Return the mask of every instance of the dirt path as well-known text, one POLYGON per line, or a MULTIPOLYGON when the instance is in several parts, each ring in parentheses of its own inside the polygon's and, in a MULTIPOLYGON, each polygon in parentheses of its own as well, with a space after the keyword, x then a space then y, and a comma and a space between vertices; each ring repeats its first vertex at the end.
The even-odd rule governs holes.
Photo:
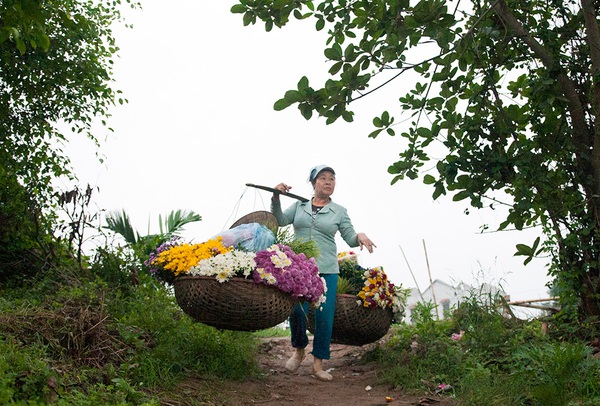
MULTIPOLYGON (((359 362, 360 358, 369 346, 358 347, 332 344, 331 359, 325 362, 324 366, 334 377, 333 382, 322 382, 311 376, 312 366, 312 356, 308 355, 298 370, 293 373, 287 372, 284 367, 286 361, 292 352, 289 338, 270 338, 263 340, 260 351, 260 363, 265 373, 265 379, 252 381, 219 385, 220 399, 218 403, 213 401, 199 404, 246 405, 332 406, 393 405, 426 405, 449 406, 456 404, 452 399, 441 397, 434 394, 418 396, 404 394, 377 381, 375 366, 359 362)), ((310 343, 308 349, 313 348, 310 343)))

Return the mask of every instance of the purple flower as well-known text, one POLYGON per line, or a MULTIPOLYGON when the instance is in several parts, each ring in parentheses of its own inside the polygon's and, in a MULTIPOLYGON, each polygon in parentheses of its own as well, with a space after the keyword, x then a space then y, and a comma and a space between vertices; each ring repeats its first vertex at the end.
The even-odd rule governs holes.
MULTIPOLYGON (((257 252, 255 259, 258 268, 263 268, 265 272, 271 274, 277 281, 275 285, 284 292, 290 293, 293 297, 303 299, 310 302, 318 302, 325 291, 325 287, 321 278, 314 258, 307 258, 304 253, 297 254, 288 246, 280 244, 276 244, 265 250, 257 252), (285 254, 290 263, 282 268, 275 266, 271 257, 285 254)), ((252 275, 256 283, 267 283, 256 270, 252 275)))

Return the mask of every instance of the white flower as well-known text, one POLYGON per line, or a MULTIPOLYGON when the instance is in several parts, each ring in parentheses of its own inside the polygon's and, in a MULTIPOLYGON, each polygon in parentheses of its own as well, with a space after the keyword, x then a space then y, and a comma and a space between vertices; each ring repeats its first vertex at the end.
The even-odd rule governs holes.
POLYGON ((271 256, 270 258, 272 263, 277 267, 282 269, 292 264, 292 262, 285 253, 280 250, 278 246, 274 246, 277 248, 273 251, 277 254, 271 256))
POLYGON ((327 287, 325 279, 322 277, 320 277, 321 281, 323 285, 324 290, 322 295, 314 302, 311 304, 315 307, 318 308, 326 301, 326 297, 327 287))
POLYGON ((202 260, 195 266, 190 269, 188 273, 195 276, 215 276, 218 281, 222 283, 227 281, 236 275, 242 275, 247 278, 256 266, 254 259, 255 253, 242 251, 234 249, 226 253, 202 260))
POLYGON ((221 283, 225 282, 231 278, 232 274, 231 270, 227 269, 224 269, 216 275, 216 277, 217 281, 221 283))
POLYGON ((256 270, 260 278, 269 284, 272 285, 276 284, 277 282, 276 278, 270 273, 265 272, 264 268, 257 268, 256 270))

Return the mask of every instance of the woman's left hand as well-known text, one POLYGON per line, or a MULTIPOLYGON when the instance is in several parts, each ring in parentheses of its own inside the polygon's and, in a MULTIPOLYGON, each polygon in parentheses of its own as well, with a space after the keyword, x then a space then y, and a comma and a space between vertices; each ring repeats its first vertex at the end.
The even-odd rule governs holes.
POLYGON ((367 237, 365 233, 358 233, 357 235, 360 248, 362 250, 364 246, 371 254, 373 252, 373 248, 376 248, 376 245, 367 237))

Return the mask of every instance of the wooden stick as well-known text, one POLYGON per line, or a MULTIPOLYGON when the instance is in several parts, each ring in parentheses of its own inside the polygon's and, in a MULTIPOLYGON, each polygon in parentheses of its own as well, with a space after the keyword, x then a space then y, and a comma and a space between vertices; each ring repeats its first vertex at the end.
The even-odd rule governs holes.
POLYGON ((523 303, 519 304, 514 304, 513 306, 525 307, 539 309, 548 309, 546 310, 556 309, 556 308, 549 306, 536 305, 534 304, 523 303))
POLYGON ((308 199, 288 192, 284 193, 276 189, 270 187, 258 185, 250 183, 247 183, 246 186, 268 191, 285 196, 300 200, 300 201, 304 202, 308 202, 310 200, 308 199))
POLYGON ((399 243, 399 247, 401 251, 412 277, 416 287, 418 291, 422 301, 425 302, 424 298, 420 289, 417 282, 413 272, 408 261, 404 252, 400 244, 399 243))
POLYGON ((422 241, 425 254, 425 257, 429 276, 430 286, 433 301, 436 311, 436 315, 438 320, 440 319, 439 312, 438 308, 434 291, 433 283, 428 258, 425 242, 424 238, 422 241))
POLYGON ((555 307, 538 305, 522 303, 523 304, 514 305, 516 306, 530 308, 549 311, 553 313, 556 313, 561 310, 560 309, 555 307))
POLYGON ((540 299, 522 300, 518 301, 514 301, 506 303, 506 304, 511 305, 519 305, 525 303, 543 302, 548 301, 557 301, 561 298, 557 297, 551 297, 553 298, 540 299))

